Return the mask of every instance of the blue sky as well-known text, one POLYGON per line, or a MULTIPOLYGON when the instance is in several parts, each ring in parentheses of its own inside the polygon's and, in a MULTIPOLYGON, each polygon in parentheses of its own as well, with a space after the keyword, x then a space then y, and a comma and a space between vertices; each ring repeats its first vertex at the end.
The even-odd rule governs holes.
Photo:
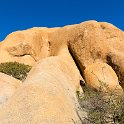
POLYGON ((0 0, 0 41, 1 41, 10 33, 17 30, 21 30, 33 27, 58 27, 66 25, 71 24, 79 23, 84 21, 91 20, 104 21, 109 22, 115 25, 121 29, 123 30, 124 28, 124 0, 0 0))

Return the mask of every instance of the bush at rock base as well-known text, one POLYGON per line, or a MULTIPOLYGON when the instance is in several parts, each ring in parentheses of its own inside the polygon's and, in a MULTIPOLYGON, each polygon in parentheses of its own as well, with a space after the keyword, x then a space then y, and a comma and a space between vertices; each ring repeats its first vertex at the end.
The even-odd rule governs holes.
MULTIPOLYGON (((123 97, 124 95, 120 95, 122 96, 112 93, 108 95, 106 95, 102 92, 97 92, 92 90, 86 86, 84 88, 83 86, 84 94, 85 94, 83 98, 78 97, 79 99, 80 104, 82 108, 86 110, 88 114, 88 118, 86 118, 87 122, 87 124, 124 124, 124 97, 123 97)), ((79 96, 79 93, 76 95, 79 96)))
POLYGON ((4 73, 11 76, 15 78, 23 81, 27 76, 27 73, 31 70, 31 66, 16 62, 7 62, 5 63, 1 63, 0 66, 0 72, 4 73))

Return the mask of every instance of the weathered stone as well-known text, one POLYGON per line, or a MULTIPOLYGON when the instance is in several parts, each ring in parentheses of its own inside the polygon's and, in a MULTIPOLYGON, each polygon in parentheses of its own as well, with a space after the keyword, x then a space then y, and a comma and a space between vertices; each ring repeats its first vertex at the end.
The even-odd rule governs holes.
POLYGON ((16 62, 18 62, 27 64, 32 65, 37 61, 42 58, 47 57, 49 53, 49 45, 48 41, 47 32, 45 28, 33 28, 28 30, 22 31, 20 31, 14 32, 7 36, 5 39, 1 44, 0 49, 0 62, 18 61, 16 62))
POLYGON ((84 75, 87 85, 93 89, 97 90, 98 91, 102 91, 108 93, 106 92, 111 93, 118 92, 119 95, 121 91, 122 94, 123 91, 120 85, 119 84, 118 78, 116 74, 112 68, 107 64, 106 63, 96 62, 96 63, 89 65, 84 71, 84 75))
POLYGON ((18 80, 10 76, 3 73, 0 73, 0 104, 2 104, 3 103, 13 95, 17 89, 18 88, 21 86, 21 81, 18 80))
POLYGON ((124 35, 123 31, 120 30, 111 24, 107 23, 93 21, 89 21, 87 22, 82 23, 79 25, 73 26, 73 28, 71 28, 69 38, 69 47, 71 52, 77 61, 81 69, 81 70, 83 74, 84 69, 91 64, 97 61, 105 62, 109 64, 115 71, 118 76, 119 79, 122 86, 124 83, 124 41, 124 35))
POLYGON ((87 84, 96 89, 99 87, 99 83, 97 79, 93 77, 89 70, 93 70, 96 75, 99 70, 98 79, 104 81, 101 70, 105 64, 105 69, 106 73, 105 80, 109 86, 110 90, 114 91, 113 87, 119 86, 120 90, 121 88, 119 85, 118 78, 119 78, 121 84, 124 84, 124 62, 124 33, 113 25, 106 23, 101 23, 94 21, 90 21, 79 24, 70 26, 66 26, 62 28, 34 28, 23 31, 16 32, 11 34, 1 43, 0 48, 0 62, 15 61, 27 64, 34 65, 32 69, 24 83, 16 92, 0 109, 0 124, 8 124, 12 123, 27 124, 33 123, 41 124, 39 123, 52 124, 68 124, 75 123, 82 124, 82 120, 80 120, 79 114, 83 116, 82 118, 87 115, 84 111, 80 112, 78 101, 76 95, 76 91, 81 89, 80 86, 80 80, 84 80, 81 78, 83 77, 87 78, 85 80, 87 84), (97 71, 96 64, 93 64, 97 62, 101 63, 97 71), (93 86, 94 81, 97 81, 96 85, 93 86), (115 70, 116 74, 112 71, 115 70), (89 79, 93 79, 89 81, 89 79))

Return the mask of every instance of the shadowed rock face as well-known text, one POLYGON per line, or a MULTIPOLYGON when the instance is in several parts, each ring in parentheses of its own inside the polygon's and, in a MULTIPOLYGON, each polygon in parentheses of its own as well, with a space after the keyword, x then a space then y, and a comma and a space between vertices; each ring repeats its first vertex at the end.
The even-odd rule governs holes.
POLYGON ((0 48, 0 62, 15 61, 31 65, 33 65, 32 69, 24 83, 17 91, 0 109, 0 124, 8 124, 12 123, 27 124, 33 123, 41 124, 39 123, 48 124, 64 124, 83 123, 80 117, 87 116, 85 112, 81 113, 79 110, 79 105, 76 96, 76 91, 80 89, 80 80, 82 80, 84 76, 86 83, 90 86, 97 89, 98 87, 98 79, 103 80, 101 73, 102 65, 105 65, 106 71, 108 74, 104 75, 106 80, 109 85, 110 89, 114 91, 113 87, 117 84, 122 92, 121 86, 120 88, 119 84, 119 80, 123 88, 124 80, 124 33, 120 30, 114 26, 110 24, 93 21, 89 21, 80 24, 62 27, 63 28, 34 28, 22 31, 15 32, 11 34, 1 43, 0 48), (91 69, 96 75, 98 72, 98 77, 93 77, 90 72, 91 69), (97 72, 97 62, 99 62, 101 66, 100 65, 97 72), (108 81, 108 76, 109 74, 111 80, 108 81))

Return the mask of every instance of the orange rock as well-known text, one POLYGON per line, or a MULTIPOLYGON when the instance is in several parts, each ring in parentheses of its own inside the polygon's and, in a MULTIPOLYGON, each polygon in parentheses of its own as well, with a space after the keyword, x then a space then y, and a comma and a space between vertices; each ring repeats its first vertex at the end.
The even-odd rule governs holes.
MULTIPOLYGON (((15 61, 27 64, 34 65, 34 66, 29 74, 22 87, 18 88, 17 92, 7 101, 5 105, 0 108, 0 123, 3 124, 17 123, 22 124, 26 124, 35 123, 39 124, 42 122, 48 124, 55 124, 75 123, 82 124, 78 114, 79 108, 80 107, 76 96, 76 91, 80 89, 80 81, 82 78, 79 72, 79 69, 83 76, 84 69, 85 71, 86 82, 91 79, 88 84, 95 88, 99 87, 99 79, 106 82, 110 90, 114 88, 118 85, 120 90, 122 90, 118 82, 118 77, 122 85, 124 82, 123 76, 124 68, 124 62, 123 64, 124 56, 124 33, 113 25, 106 23, 101 23, 94 21, 89 21, 80 24, 62 27, 63 28, 34 28, 23 31, 15 32, 11 34, 1 43, 0 48, 0 62, 15 61), (98 74, 98 80, 90 71, 87 71, 91 64, 91 69, 96 70, 94 73, 97 75, 98 74), (105 64, 105 81, 102 76, 102 68, 105 64), (98 66, 98 71, 95 65, 92 64, 96 62, 101 62, 100 66, 98 66), (108 65, 103 63, 108 63, 108 65), (95 69, 92 68, 95 66, 95 69)), ((87 116, 84 110, 82 116, 87 116)))
POLYGON ((118 92, 123 92, 123 91, 120 85, 119 86, 118 78, 116 74, 112 68, 107 64, 106 63, 96 62, 96 63, 89 65, 84 71, 84 75, 86 82, 87 85, 93 89, 97 90, 98 91, 102 91, 111 93, 118 92))
POLYGON ((109 64, 115 71, 118 76, 119 79, 121 84, 123 85, 124 83, 124 42, 124 32, 120 30, 116 27, 111 24, 103 22, 89 21, 87 22, 81 23, 80 25, 72 26, 74 27, 69 30, 70 31, 69 40, 69 47, 71 51, 71 52, 75 58, 81 69, 82 73, 85 68, 91 64, 97 61, 101 61, 109 64))
POLYGON ((49 53, 49 47, 47 33, 46 29, 38 28, 33 28, 28 30, 22 31, 20 31, 14 32, 7 36, 3 42, 1 43, 0 50, 0 62, 2 62, 17 61, 18 62, 27 64, 32 65, 37 61, 42 58, 47 57, 49 53))

